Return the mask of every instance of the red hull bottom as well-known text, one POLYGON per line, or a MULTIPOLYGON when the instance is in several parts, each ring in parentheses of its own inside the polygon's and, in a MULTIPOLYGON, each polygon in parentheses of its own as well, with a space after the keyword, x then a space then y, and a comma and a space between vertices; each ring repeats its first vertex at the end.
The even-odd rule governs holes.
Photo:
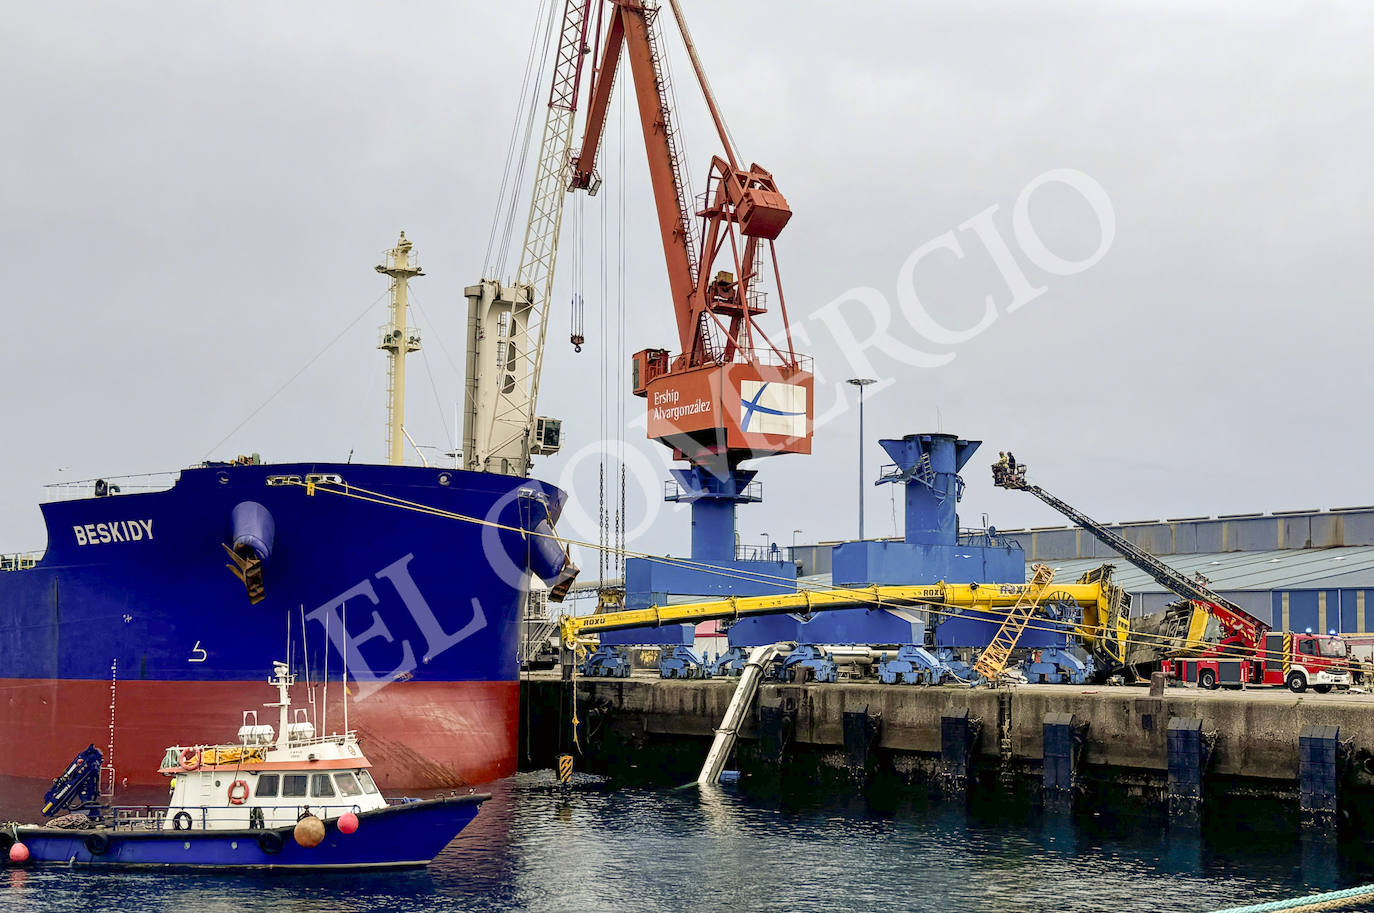
MULTIPOLYGON (((487 782, 516 772, 519 682, 408 682, 391 683, 365 698, 349 703, 349 726, 357 731, 376 780, 385 790, 449 788, 487 782)), ((116 779, 121 786, 149 786, 166 784, 158 769, 167 745, 236 741, 243 710, 257 710, 260 722, 277 725, 276 710, 262 707, 274 695, 264 682, 206 682, 126 681, 117 684, 114 718, 116 779)), ((75 754, 91 743, 105 753, 110 742, 111 691, 109 682, 41 679, 0 679, 0 776, 51 780, 63 771, 75 754)), ((341 695, 338 684, 331 687, 327 732, 343 730, 341 695)), ((305 706, 306 688, 293 688, 293 708, 305 706)))

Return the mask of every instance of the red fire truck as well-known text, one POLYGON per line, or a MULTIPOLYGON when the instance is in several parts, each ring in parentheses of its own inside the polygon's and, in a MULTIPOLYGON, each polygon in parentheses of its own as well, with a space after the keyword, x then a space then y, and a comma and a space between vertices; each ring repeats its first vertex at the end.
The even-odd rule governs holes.
POLYGON ((1242 607, 1211 590, 1205 577, 1185 575, 1040 487, 1027 482, 1025 463, 1017 465, 1009 453, 992 468, 995 486, 1029 492, 1094 535, 1171 592, 1181 596, 1192 609, 1178 615, 1188 621, 1184 643, 1197 645, 1197 656, 1159 658, 1162 670, 1178 679, 1210 689, 1224 686, 1285 686, 1297 694, 1310 687, 1318 693, 1351 686, 1353 665, 1348 645, 1339 637, 1309 633, 1277 632, 1242 607), (1219 628, 1219 638, 1204 636, 1214 621, 1219 628))
POLYGON ((1308 633, 1265 632, 1262 637, 1262 649, 1256 650, 1237 644, 1227 651, 1209 650, 1213 655, 1167 660, 1162 663, 1163 670, 1177 678, 1210 689, 1226 686, 1285 686, 1295 693, 1302 693, 1310 686, 1316 693, 1325 693, 1335 688, 1349 688, 1353 683, 1348 648, 1342 638, 1308 633))

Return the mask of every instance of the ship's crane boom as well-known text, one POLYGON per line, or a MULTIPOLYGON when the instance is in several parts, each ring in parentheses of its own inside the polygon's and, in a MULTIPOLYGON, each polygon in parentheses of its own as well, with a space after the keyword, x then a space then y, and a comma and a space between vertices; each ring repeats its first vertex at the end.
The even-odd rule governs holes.
POLYGON ((1026 466, 1004 458, 992 466, 994 485, 1011 490, 1021 490, 1032 494, 1116 551, 1166 589, 1203 607, 1218 620, 1224 630, 1222 644, 1241 642, 1252 647, 1259 645, 1269 626, 1240 606, 1210 589, 1203 581, 1187 576, 1040 487, 1026 482, 1026 466))
POLYGON ((594 0, 566 0, 555 50, 552 79, 521 252, 513 286, 507 287, 494 276, 464 290, 469 302, 467 368, 463 430, 463 452, 465 468, 528 476, 532 457, 558 451, 560 423, 535 416, 547 331, 549 307, 564 207, 570 150, 585 61, 591 49, 589 40, 594 0))

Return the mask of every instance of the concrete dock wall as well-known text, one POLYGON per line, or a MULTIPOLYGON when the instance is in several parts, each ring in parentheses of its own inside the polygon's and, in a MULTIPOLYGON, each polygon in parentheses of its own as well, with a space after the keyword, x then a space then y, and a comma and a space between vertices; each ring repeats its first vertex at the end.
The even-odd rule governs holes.
MULTIPOLYGON (((1002 690, 843 684, 763 685, 740 734, 739 759, 743 771, 759 762, 760 708, 779 709, 788 716, 790 744, 813 765, 842 768, 846 759, 845 713, 880 717, 872 749, 878 767, 905 773, 934 770, 942 751, 942 719, 964 713, 981 724, 971 751, 974 765, 984 771, 1011 768, 1023 777, 1036 776, 1043 763, 1045 722, 1049 714, 1071 714, 1076 723, 1086 724, 1081 760, 1085 775, 1121 779, 1165 790, 1169 765, 1167 734, 1171 717, 1198 719, 1214 747, 1205 775, 1251 794, 1295 798, 1300 776, 1300 736, 1314 726, 1338 726, 1343 758, 1343 791, 1374 796, 1374 695, 1295 695, 1278 689, 1238 692, 1169 688, 1161 698, 1140 687, 1023 686, 1002 690)), ((579 764, 608 773, 618 764, 671 764, 676 776, 693 778, 733 691, 733 680, 670 681, 638 676, 627 680, 581 679, 575 684, 585 758, 579 764)), ((551 675, 526 681, 525 755, 533 767, 545 766, 566 744, 570 685, 551 675)))

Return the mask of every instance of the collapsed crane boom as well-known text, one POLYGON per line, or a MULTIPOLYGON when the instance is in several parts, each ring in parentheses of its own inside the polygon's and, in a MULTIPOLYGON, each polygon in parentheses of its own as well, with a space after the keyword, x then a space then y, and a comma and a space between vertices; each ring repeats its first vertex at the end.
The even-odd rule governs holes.
MULTIPOLYGON (((859 608, 958 610, 991 613, 1041 599, 1047 581, 1038 580, 1022 584, 939 584, 895 586, 843 587, 822 591, 801 591, 769 596, 741 597, 674 605, 666 605, 581 616, 563 615, 559 623, 564 644, 571 647, 587 635, 610 631, 715 620, 730 620, 773 614, 807 614, 824 611, 859 608)), ((1082 609, 1082 622, 1071 630, 1092 650, 1112 640, 1125 641, 1127 631, 1107 627, 1107 619, 1119 617, 1123 592, 1109 581, 1109 575, 1098 573, 1092 582, 1055 586, 1054 597, 1072 601, 1082 609)), ((1119 652, 1120 644, 1112 644, 1109 652, 1119 652)))

